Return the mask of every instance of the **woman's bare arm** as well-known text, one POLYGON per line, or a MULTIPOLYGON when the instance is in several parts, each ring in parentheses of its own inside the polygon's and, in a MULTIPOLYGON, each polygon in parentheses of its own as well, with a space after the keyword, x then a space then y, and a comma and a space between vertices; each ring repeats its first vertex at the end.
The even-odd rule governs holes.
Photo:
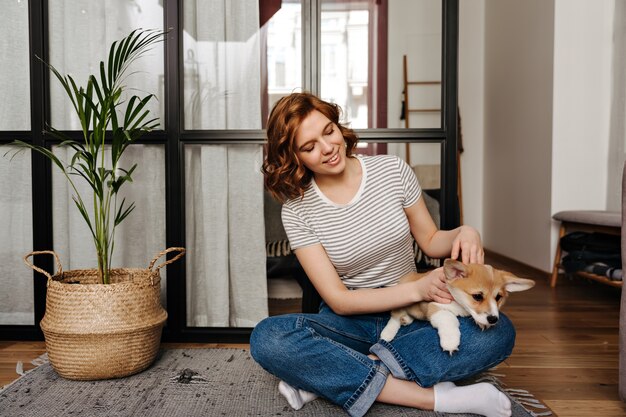
POLYGON ((419 247, 430 257, 439 258, 450 257, 458 260, 460 255, 463 263, 484 263, 484 253, 480 236, 476 230, 469 226, 461 226, 450 231, 438 230, 428 211, 423 198, 420 198, 416 203, 404 210, 409 221, 411 231, 419 247))
POLYGON ((399 284, 395 286, 383 288, 350 290, 345 287, 321 244, 317 244, 294 250, 297 258, 320 295, 335 313, 343 315, 364 314, 382 312, 409 305, 416 302, 426 300, 432 300, 445 303, 450 301, 451 297, 445 288, 445 279, 441 268, 434 270, 427 276, 417 281, 399 284))

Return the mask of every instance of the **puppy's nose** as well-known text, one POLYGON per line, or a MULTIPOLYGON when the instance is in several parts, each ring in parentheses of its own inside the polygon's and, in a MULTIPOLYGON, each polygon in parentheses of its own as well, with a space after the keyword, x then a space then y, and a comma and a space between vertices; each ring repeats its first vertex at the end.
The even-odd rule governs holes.
POLYGON ((491 324, 493 325, 494 324, 498 321, 498 317, 493 315, 489 315, 488 317, 487 315, 487 321, 491 324))

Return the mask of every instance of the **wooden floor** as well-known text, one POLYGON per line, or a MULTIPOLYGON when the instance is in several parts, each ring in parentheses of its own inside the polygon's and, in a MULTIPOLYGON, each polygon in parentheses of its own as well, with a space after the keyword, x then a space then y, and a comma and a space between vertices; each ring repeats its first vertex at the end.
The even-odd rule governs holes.
MULTIPOLYGON (((555 416, 568 417, 591 416, 615 417, 626 415, 626 405, 620 401, 617 391, 618 377, 618 334, 620 290, 575 278, 560 277, 556 290, 551 289, 547 282, 547 275, 491 254, 486 261, 498 268, 506 269, 519 275, 537 280, 537 286, 530 291, 511 295, 504 309, 517 328, 517 343, 512 356, 497 368, 496 372, 504 375, 501 379, 508 387, 528 390, 551 409, 555 416)), ((30 361, 46 351, 43 342, 0 342, 0 387, 19 377, 15 372, 16 361, 23 361, 25 370, 32 368, 30 361)), ((166 344, 165 347, 247 347, 247 345, 187 344, 166 344)), ((294 302, 286 302, 273 308, 273 313, 294 309, 294 302)))

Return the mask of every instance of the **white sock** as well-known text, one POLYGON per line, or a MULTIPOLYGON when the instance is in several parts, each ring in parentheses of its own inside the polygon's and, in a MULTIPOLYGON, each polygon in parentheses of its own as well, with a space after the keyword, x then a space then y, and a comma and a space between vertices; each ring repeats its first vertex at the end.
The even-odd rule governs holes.
POLYGON ((284 381, 280 381, 278 387, 280 393, 285 397, 289 404, 293 409, 298 410, 302 408, 306 404, 316 399, 317 395, 303 390, 297 389, 291 386, 284 381))
POLYGON ((473 413, 483 415, 489 417, 511 417, 511 403, 507 396, 492 385, 488 383, 480 383, 464 386, 457 386, 451 382, 442 382, 434 385, 434 411, 453 413, 473 413))

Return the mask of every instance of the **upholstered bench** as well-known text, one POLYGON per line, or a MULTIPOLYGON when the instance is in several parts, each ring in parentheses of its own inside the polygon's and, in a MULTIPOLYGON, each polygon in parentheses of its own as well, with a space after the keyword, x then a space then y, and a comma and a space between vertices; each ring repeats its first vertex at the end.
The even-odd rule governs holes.
MULTIPOLYGON (((572 211, 562 211, 552 215, 553 219, 560 222, 560 228, 551 280, 551 287, 555 287, 558 276, 561 260, 562 253, 560 245, 561 238, 570 230, 597 232, 619 235, 621 234, 621 225, 622 223, 621 212, 617 211, 583 210, 574 210, 572 211)), ((598 280, 616 286, 621 286, 621 282, 612 282, 608 280, 600 279, 598 280)), ((583 274, 590 278, 595 278, 590 274, 583 274)))

